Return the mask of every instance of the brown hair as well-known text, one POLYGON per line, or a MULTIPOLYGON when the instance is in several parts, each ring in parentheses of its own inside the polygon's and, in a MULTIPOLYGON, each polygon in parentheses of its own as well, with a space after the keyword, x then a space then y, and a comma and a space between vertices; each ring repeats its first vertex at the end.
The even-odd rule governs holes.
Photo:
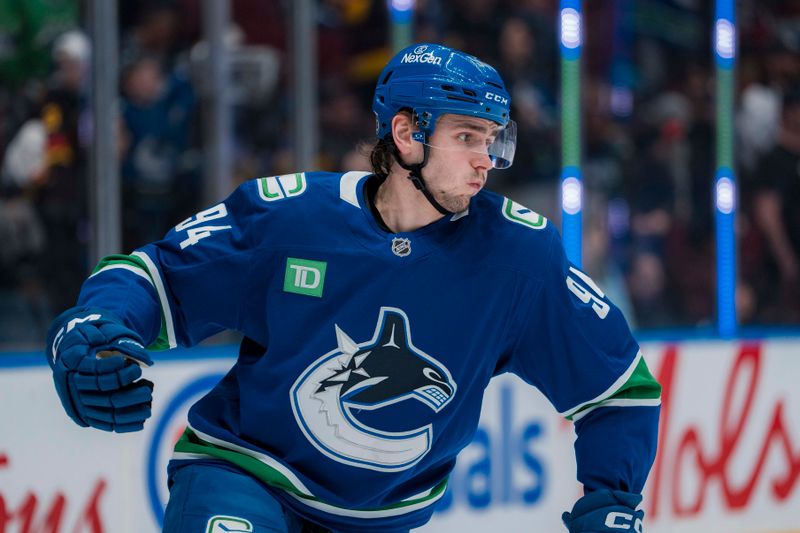
MULTIPOLYGON (((371 148, 369 152, 369 158, 373 173, 380 178, 384 179, 388 176, 397 157, 397 148, 391 133, 384 139, 379 139, 371 148)), ((412 124, 416 123, 413 111, 409 108, 402 108, 396 113, 405 115, 412 120, 412 124)))
POLYGON ((388 135, 386 139, 379 139, 371 148, 369 152, 369 158, 373 173, 384 180, 389 174, 395 160, 396 146, 392 137, 388 135))

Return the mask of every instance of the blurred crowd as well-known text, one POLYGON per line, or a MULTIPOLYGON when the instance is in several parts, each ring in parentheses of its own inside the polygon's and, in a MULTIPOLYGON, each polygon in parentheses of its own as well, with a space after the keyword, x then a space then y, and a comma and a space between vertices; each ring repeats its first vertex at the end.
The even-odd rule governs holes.
MULTIPOLYGON (((715 314, 714 216, 712 189, 716 158, 715 71, 710 45, 714 3, 701 0, 610 0, 584 3, 584 55, 581 85, 585 205, 583 265, 639 329, 713 325, 715 314)), ((85 31, 86 5, 78 0, 0 0, 0 343, 40 343, 52 315, 73 304, 82 280, 92 268, 88 255, 91 222, 88 215, 89 148, 92 140, 90 103, 91 43, 85 31)), ((800 3, 792 0, 738 1, 739 61, 735 80, 735 161, 739 184, 737 311, 741 325, 800 325, 800 214, 793 205, 800 200, 800 3)), ((203 206, 204 110, 211 88, 203 71, 208 58, 200 0, 144 0, 119 3, 120 56, 118 149, 123 199, 123 253, 161 236, 170 227, 203 206)), ((517 200, 560 224, 560 67, 555 0, 417 0, 413 24, 414 40, 440 42, 465 50, 498 67, 512 94, 512 114, 519 126, 517 155, 512 169, 492 172, 488 187, 517 200)), ((295 172, 290 0, 231 0, 232 23, 225 37, 232 68, 231 97, 234 106, 232 187, 247 178, 295 172)), ((369 108, 375 78, 392 53, 389 14, 385 0, 319 0, 317 13, 320 131, 316 170, 369 169, 365 151, 374 139, 374 118, 369 108)))

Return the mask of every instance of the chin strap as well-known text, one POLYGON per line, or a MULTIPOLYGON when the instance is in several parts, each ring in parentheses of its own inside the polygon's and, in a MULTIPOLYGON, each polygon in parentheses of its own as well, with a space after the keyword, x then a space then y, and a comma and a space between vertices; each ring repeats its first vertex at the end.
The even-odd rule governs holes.
POLYGON ((422 168, 426 165, 429 154, 429 146, 423 143, 423 159, 421 163, 409 164, 404 163, 396 148, 394 155, 396 160, 401 167, 409 171, 408 179, 413 183, 416 189, 420 191, 434 208, 443 215, 454 215, 455 213, 448 210, 438 203, 428 189, 421 174, 422 168))

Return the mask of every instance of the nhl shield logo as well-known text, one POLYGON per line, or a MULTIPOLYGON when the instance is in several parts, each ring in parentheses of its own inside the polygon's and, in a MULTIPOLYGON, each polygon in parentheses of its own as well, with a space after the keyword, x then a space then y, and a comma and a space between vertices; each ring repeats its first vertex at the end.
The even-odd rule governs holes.
POLYGON ((410 239, 406 238, 393 238, 391 246, 394 254, 400 257, 405 257, 411 254, 411 244, 410 239))

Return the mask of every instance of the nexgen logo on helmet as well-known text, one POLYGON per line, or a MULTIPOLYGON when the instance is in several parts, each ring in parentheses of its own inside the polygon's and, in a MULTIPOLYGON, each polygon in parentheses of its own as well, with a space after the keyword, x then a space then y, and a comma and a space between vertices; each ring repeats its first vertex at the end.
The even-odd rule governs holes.
POLYGON ((485 149, 495 168, 507 168, 512 164, 516 143, 516 125, 509 115, 510 105, 510 96, 502 79, 494 68, 472 56, 444 46, 433 44, 416 44, 402 50, 392 58, 383 70, 378 80, 373 101, 373 108, 377 121, 377 135, 381 139, 391 136, 391 120, 400 110, 409 110, 413 112, 422 135, 415 136, 415 140, 428 144, 440 117, 445 114, 463 115, 487 119, 499 125, 494 141, 485 149))
MULTIPOLYGON (((431 52, 426 53, 422 52, 418 53, 415 49, 413 54, 403 54, 403 59, 400 60, 401 63, 431 63, 435 65, 442 65, 442 57, 437 57, 431 52)), ((425 48, 424 46, 420 46, 420 48, 425 48)))

